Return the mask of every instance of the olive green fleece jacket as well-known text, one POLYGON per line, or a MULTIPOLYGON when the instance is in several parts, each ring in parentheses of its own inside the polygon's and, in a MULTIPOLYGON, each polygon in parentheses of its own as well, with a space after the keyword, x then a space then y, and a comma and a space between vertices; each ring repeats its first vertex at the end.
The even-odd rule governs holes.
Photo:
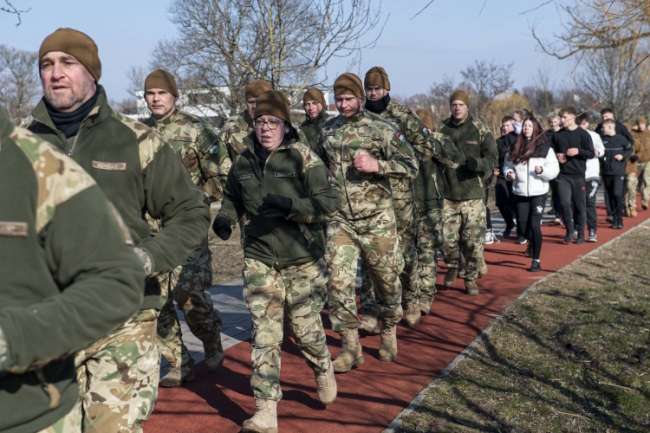
MULTIPOLYGON (((91 175, 120 213, 129 229, 136 246, 146 250, 152 261, 152 275, 172 269, 182 263, 205 236, 209 226, 210 215, 208 206, 202 201, 200 192, 192 182, 186 168, 170 146, 161 141, 155 131, 141 123, 133 121, 115 112, 109 107, 104 89, 99 85, 100 92, 96 105, 82 123, 77 134, 67 139, 54 125, 42 99, 32 113, 34 119, 29 126, 30 130, 67 153, 91 175), (161 219, 164 228, 154 236, 150 236, 150 228, 143 216, 145 212, 155 219, 161 219)), ((142 308, 161 308, 160 297, 161 290, 157 279, 152 277, 145 283, 145 298, 142 308)))
POLYGON ((246 148, 235 162, 229 174, 219 216, 227 217, 233 226, 245 214, 249 222, 244 227, 245 242, 244 247, 244 257, 256 259, 270 266, 285 267, 318 260, 325 255, 325 242, 321 222, 340 208, 341 200, 338 190, 333 182, 329 181, 327 169, 320 158, 306 145, 292 139, 287 139, 267 157, 262 173, 254 148, 255 133, 251 133, 244 141, 246 148), (261 216, 258 210, 267 194, 275 194, 291 198, 292 206, 290 215, 285 218, 269 218, 261 216))
POLYGON ((437 131, 450 137, 460 154, 461 165, 456 169, 446 167, 443 172, 444 198, 448 200, 457 201, 484 199, 485 193, 485 180, 489 178, 498 162, 498 152, 496 142, 487 125, 469 115, 462 124, 458 124, 450 117, 437 126, 437 131), (467 157, 473 157, 478 162, 478 168, 474 171, 469 169, 466 163, 467 157))
POLYGON ((29 433, 45 429, 67 414, 79 398, 73 354, 98 340, 129 318, 141 305, 145 275, 140 261, 134 253, 128 229, 119 222, 119 218, 95 181, 74 162, 51 145, 23 128, 15 128, 0 108, 0 200, 3 204, 0 208, 0 433, 29 433))
POLYGON ((330 116, 324 108, 319 114, 319 115, 312 119, 312 118, 307 117, 307 119, 300 124, 300 129, 304 135, 308 142, 309 147, 316 152, 321 129, 324 122, 330 118, 330 116))

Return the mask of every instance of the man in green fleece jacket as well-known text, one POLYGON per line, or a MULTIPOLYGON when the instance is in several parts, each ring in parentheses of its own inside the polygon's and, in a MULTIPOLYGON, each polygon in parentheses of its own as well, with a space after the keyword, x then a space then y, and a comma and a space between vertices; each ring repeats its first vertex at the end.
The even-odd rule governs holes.
POLYGON ((159 376, 160 359, 156 346, 156 320, 161 304, 161 287, 155 275, 177 267, 202 240, 209 225, 209 210, 181 161, 170 146, 161 141, 154 130, 115 113, 110 107, 103 87, 97 84, 101 74, 101 65, 96 44, 89 36, 72 29, 59 29, 45 39, 40 48, 39 65, 44 96, 32 113, 34 119, 28 128, 67 153, 91 175, 124 218, 148 277, 145 283, 143 306, 134 316, 109 335, 77 355, 76 361, 84 411, 84 428, 86 432, 141 431, 141 423, 148 418, 156 401, 159 376), (144 213, 161 220, 163 229, 152 237, 144 213))
POLYGON ((451 138, 460 153, 462 163, 457 169, 445 168, 443 176, 444 191, 443 227, 445 240, 442 251, 449 269, 444 281, 446 287, 452 286, 457 279, 461 255, 465 263, 464 277, 466 292, 470 295, 478 295, 478 289, 475 281, 478 275, 478 268, 483 260, 483 246, 486 222, 484 178, 489 176, 498 162, 498 150, 492 134, 484 123, 469 114, 470 104, 469 94, 461 90, 457 90, 450 96, 451 117, 445 120, 436 129, 451 138))
POLYGON ((11 124, 5 111, 0 107, 0 201, 6 205, 0 206, 0 365, 0 431, 8 433, 36 432, 59 433, 81 433, 81 416, 74 362, 75 352, 97 341, 141 308, 144 271, 132 247, 133 243, 128 230, 95 181, 76 163, 53 146, 26 130, 11 124))

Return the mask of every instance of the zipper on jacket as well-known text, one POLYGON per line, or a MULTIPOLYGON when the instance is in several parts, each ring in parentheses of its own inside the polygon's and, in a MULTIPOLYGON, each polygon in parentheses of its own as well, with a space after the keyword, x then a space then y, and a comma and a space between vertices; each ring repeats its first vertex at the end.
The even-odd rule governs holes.
POLYGON ((67 145, 67 140, 62 132, 55 128, 50 127, 47 123, 43 122, 41 119, 34 117, 34 120, 40 123, 47 128, 54 132, 58 137, 62 139, 65 144, 67 145))
MULTIPOLYGON (((268 157, 265 163, 264 168, 261 173, 261 186, 260 190, 262 201, 264 197, 264 190, 263 186, 266 170, 273 155, 275 151, 274 150, 268 157)), ((273 253, 275 257, 275 265, 279 267, 278 256, 275 246, 275 236, 273 228, 271 228, 272 243, 271 245, 273 253)), ((254 156, 257 158, 257 155, 254 156)), ((259 168, 259 163, 258 166, 259 168)))

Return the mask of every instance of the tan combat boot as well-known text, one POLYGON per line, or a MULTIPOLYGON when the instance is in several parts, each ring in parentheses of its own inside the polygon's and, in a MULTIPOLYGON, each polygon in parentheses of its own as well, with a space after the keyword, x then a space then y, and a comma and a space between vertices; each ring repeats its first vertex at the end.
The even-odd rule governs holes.
POLYGON ((273 400, 255 398, 255 403, 257 407, 257 411, 252 418, 248 419, 242 425, 242 433, 278 433, 277 416, 277 402, 273 400))
POLYGON ((332 362, 333 366, 334 372, 339 373, 344 373, 350 370, 350 369, 363 363, 364 361, 362 350, 359 340, 358 330, 346 328, 340 331, 342 347, 336 359, 332 362))
POLYGON ((637 216, 637 212, 636 208, 631 207, 629 210, 629 211, 628 215, 632 217, 636 217, 637 216))
POLYGON ((325 372, 315 374, 317 386, 317 393, 320 401, 325 405, 329 405, 335 401, 337 394, 337 385, 334 373, 333 363, 331 361, 328 368, 325 372))
POLYGON ((481 277, 488 274, 488 266, 486 262, 482 257, 481 260, 481 261, 478 267, 478 273, 479 277, 481 277))
POLYGON ((465 283, 466 293, 469 295, 478 295, 479 291, 477 286, 475 280, 466 280, 465 283))
POLYGON ((454 285, 458 276, 458 268, 449 268, 446 275, 445 274, 444 282, 444 286, 446 287, 450 287, 454 285))
POLYGON ((396 360, 398 351, 397 347, 396 330, 396 325, 388 326, 383 323, 381 334, 381 345, 379 351, 379 360, 382 361, 393 362, 396 360))
POLYGON ((204 350, 205 356, 204 361, 209 372, 212 373, 218 370, 222 366, 224 359, 224 355, 220 337, 213 343, 204 343, 204 350))
POLYGON ((182 371, 180 367, 170 368, 170 369, 166 375, 159 381, 159 386, 164 387, 176 387, 180 386, 184 382, 188 382, 194 380, 195 376, 193 371, 191 367, 186 371, 182 371))
POLYGON ((418 306, 422 315, 427 315, 430 313, 433 300, 434 299, 427 296, 421 296, 419 302, 418 306))
POLYGON ((418 303, 414 302, 409 302, 407 306, 406 312, 404 314, 404 318, 406 322, 409 327, 414 327, 418 325, 420 321, 421 315, 418 303))
POLYGON ((379 334, 381 330, 380 326, 379 321, 375 315, 364 315, 361 321, 361 323, 358 329, 359 331, 363 331, 370 334, 379 334))

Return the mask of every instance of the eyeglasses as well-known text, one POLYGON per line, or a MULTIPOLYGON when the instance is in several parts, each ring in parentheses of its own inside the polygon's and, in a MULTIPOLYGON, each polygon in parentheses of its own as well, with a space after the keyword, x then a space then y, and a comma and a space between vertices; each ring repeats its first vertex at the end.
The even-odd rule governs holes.
POLYGON ((278 128, 278 126, 284 123, 284 121, 278 120, 267 120, 267 121, 260 119, 256 119, 254 123, 254 127, 259 130, 263 129, 264 125, 268 125, 267 126, 269 130, 274 130, 278 128))

